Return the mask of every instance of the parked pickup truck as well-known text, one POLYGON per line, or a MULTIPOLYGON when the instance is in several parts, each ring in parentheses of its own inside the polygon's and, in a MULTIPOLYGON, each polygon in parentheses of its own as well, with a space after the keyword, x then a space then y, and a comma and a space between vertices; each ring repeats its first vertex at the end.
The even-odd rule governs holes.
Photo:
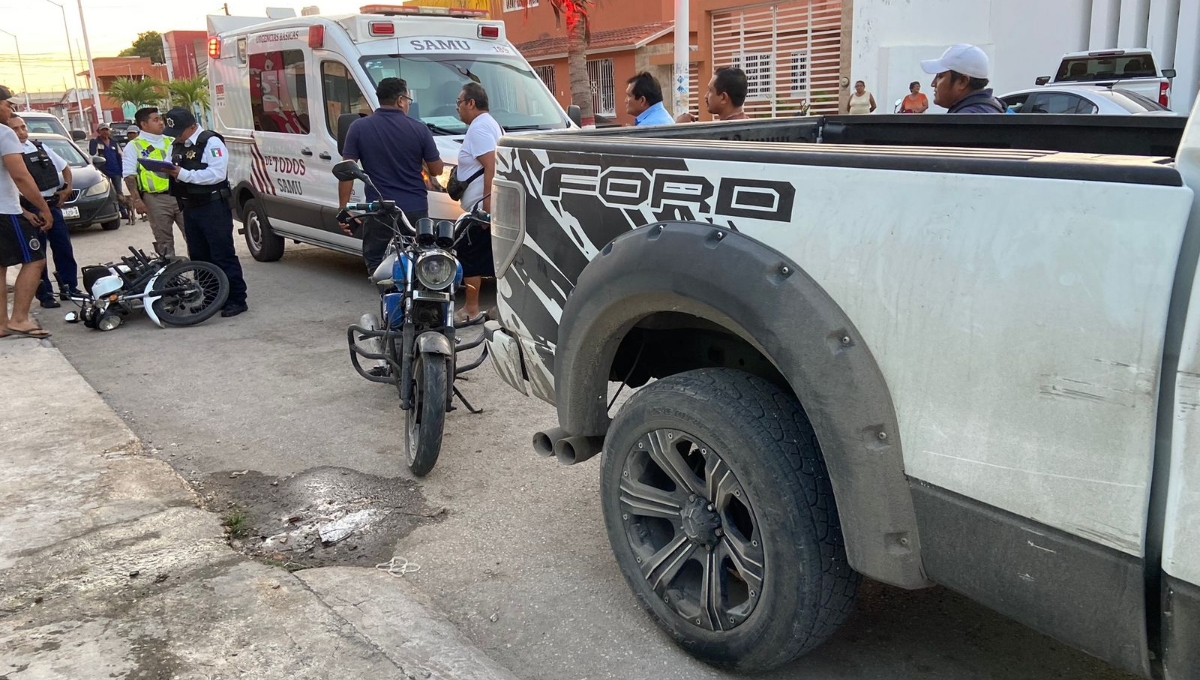
POLYGON ((1150 49, 1116 49, 1112 50, 1068 53, 1064 55, 1054 76, 1040 76, 1035 81, 1036 85, 1057 84, 1077 84, 1106 85, 1137 93, 1169 109, 1171 81, 1177 75, 1174 69, 1159 69, 1150 49))
POLYGON ((1193 285, 1200 246, 1200 123, 1173 118, 1051 116, 891 116, 804 118, 532 135, 501 140, 493 189, 493 236, 501 318, 485 326, 495 368, 511 387, 557 405, 559 427, 534 435, 535 450, 571 464, 602 453, 602 508, 615 559, 640 602, 679 644, 706 662, 747 672, 776 667, 814 648, 836 630, 852 606, 860 575, 912 590, 939 583, 1128 671, 1173 679, 1200 677, 1200 286, 1193 285))

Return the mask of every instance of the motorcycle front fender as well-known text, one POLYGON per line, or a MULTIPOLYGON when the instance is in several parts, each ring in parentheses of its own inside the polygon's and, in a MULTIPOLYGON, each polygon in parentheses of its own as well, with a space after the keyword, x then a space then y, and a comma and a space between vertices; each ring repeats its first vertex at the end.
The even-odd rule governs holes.
POLYGON ((165 328, 165 324, 160 320, 154 311, 153 303, 162 296, 152 295, 155 285, 158 280, 169 267, 170 263, 159 269, 146 285, 143 291, 145 297, 143 298, 144 308, 147 314, 154 323, 161 328, 165 328))
POLYGON ((453 357, 453 348, 448 338, 442 333, 435 331, 426 331, 419 336, 416 340, 416 347, 419 354, 439 354, 448 357, 453 357))

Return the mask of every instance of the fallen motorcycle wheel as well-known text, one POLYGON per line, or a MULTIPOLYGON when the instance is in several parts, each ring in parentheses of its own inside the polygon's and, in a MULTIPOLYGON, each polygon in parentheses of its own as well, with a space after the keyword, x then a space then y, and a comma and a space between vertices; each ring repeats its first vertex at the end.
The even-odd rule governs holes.
POLYGON ((413 372, 414 380, 412 407, 405 412, 405 440, 407 460, 411 472, 418 477, 427 475, 436 464, 440 452, 445 420, 448 385, 448 362, 444 356, 421 354, 416 359, 413 372))
POLYGON ((601 481, 602 506, 608 534, 619 567, 633 591, 665 631, 692 655, 714 665, 743 672, 757 672, 777 667, 821 644, 843 622, 853 601, 859 577, 848 565, 832 490, 818 443, 804 411, 792 395, 765 380, 735 369, 703 369, 670 376, 639 390, 622 407, 607 432, 601 481))
POLYGON ((152 304, 155 315, 165 324, 177 326, 187 326, 200 323, 210 318, 223 308, 228 298, 230 286, 225 273, 213 263, 197 261, 181 261, 173 265, 158 278, 149 296, 158 298, 152 304))

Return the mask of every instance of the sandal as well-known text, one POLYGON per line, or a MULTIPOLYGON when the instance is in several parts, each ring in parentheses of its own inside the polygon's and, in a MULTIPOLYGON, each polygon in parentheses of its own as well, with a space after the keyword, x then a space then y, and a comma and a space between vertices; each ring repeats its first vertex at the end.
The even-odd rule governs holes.
POLYGON ((24 331, 11 328, 7 328, 2 331, 0 338, 7 337, 17 337, 35 339, 43 339, 50 338, 52 334, 41 328, 35 328, 24 331))

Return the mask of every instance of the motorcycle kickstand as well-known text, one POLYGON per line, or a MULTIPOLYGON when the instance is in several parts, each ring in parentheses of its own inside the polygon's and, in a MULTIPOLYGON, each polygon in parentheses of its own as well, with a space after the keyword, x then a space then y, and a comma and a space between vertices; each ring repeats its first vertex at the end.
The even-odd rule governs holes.
POLYGON ((453 395, 461 401, 471 414, 479 414, 483 412, 483 409, 475 409, 472 405, 462 393, 457 386, 453 386, 453 395))

